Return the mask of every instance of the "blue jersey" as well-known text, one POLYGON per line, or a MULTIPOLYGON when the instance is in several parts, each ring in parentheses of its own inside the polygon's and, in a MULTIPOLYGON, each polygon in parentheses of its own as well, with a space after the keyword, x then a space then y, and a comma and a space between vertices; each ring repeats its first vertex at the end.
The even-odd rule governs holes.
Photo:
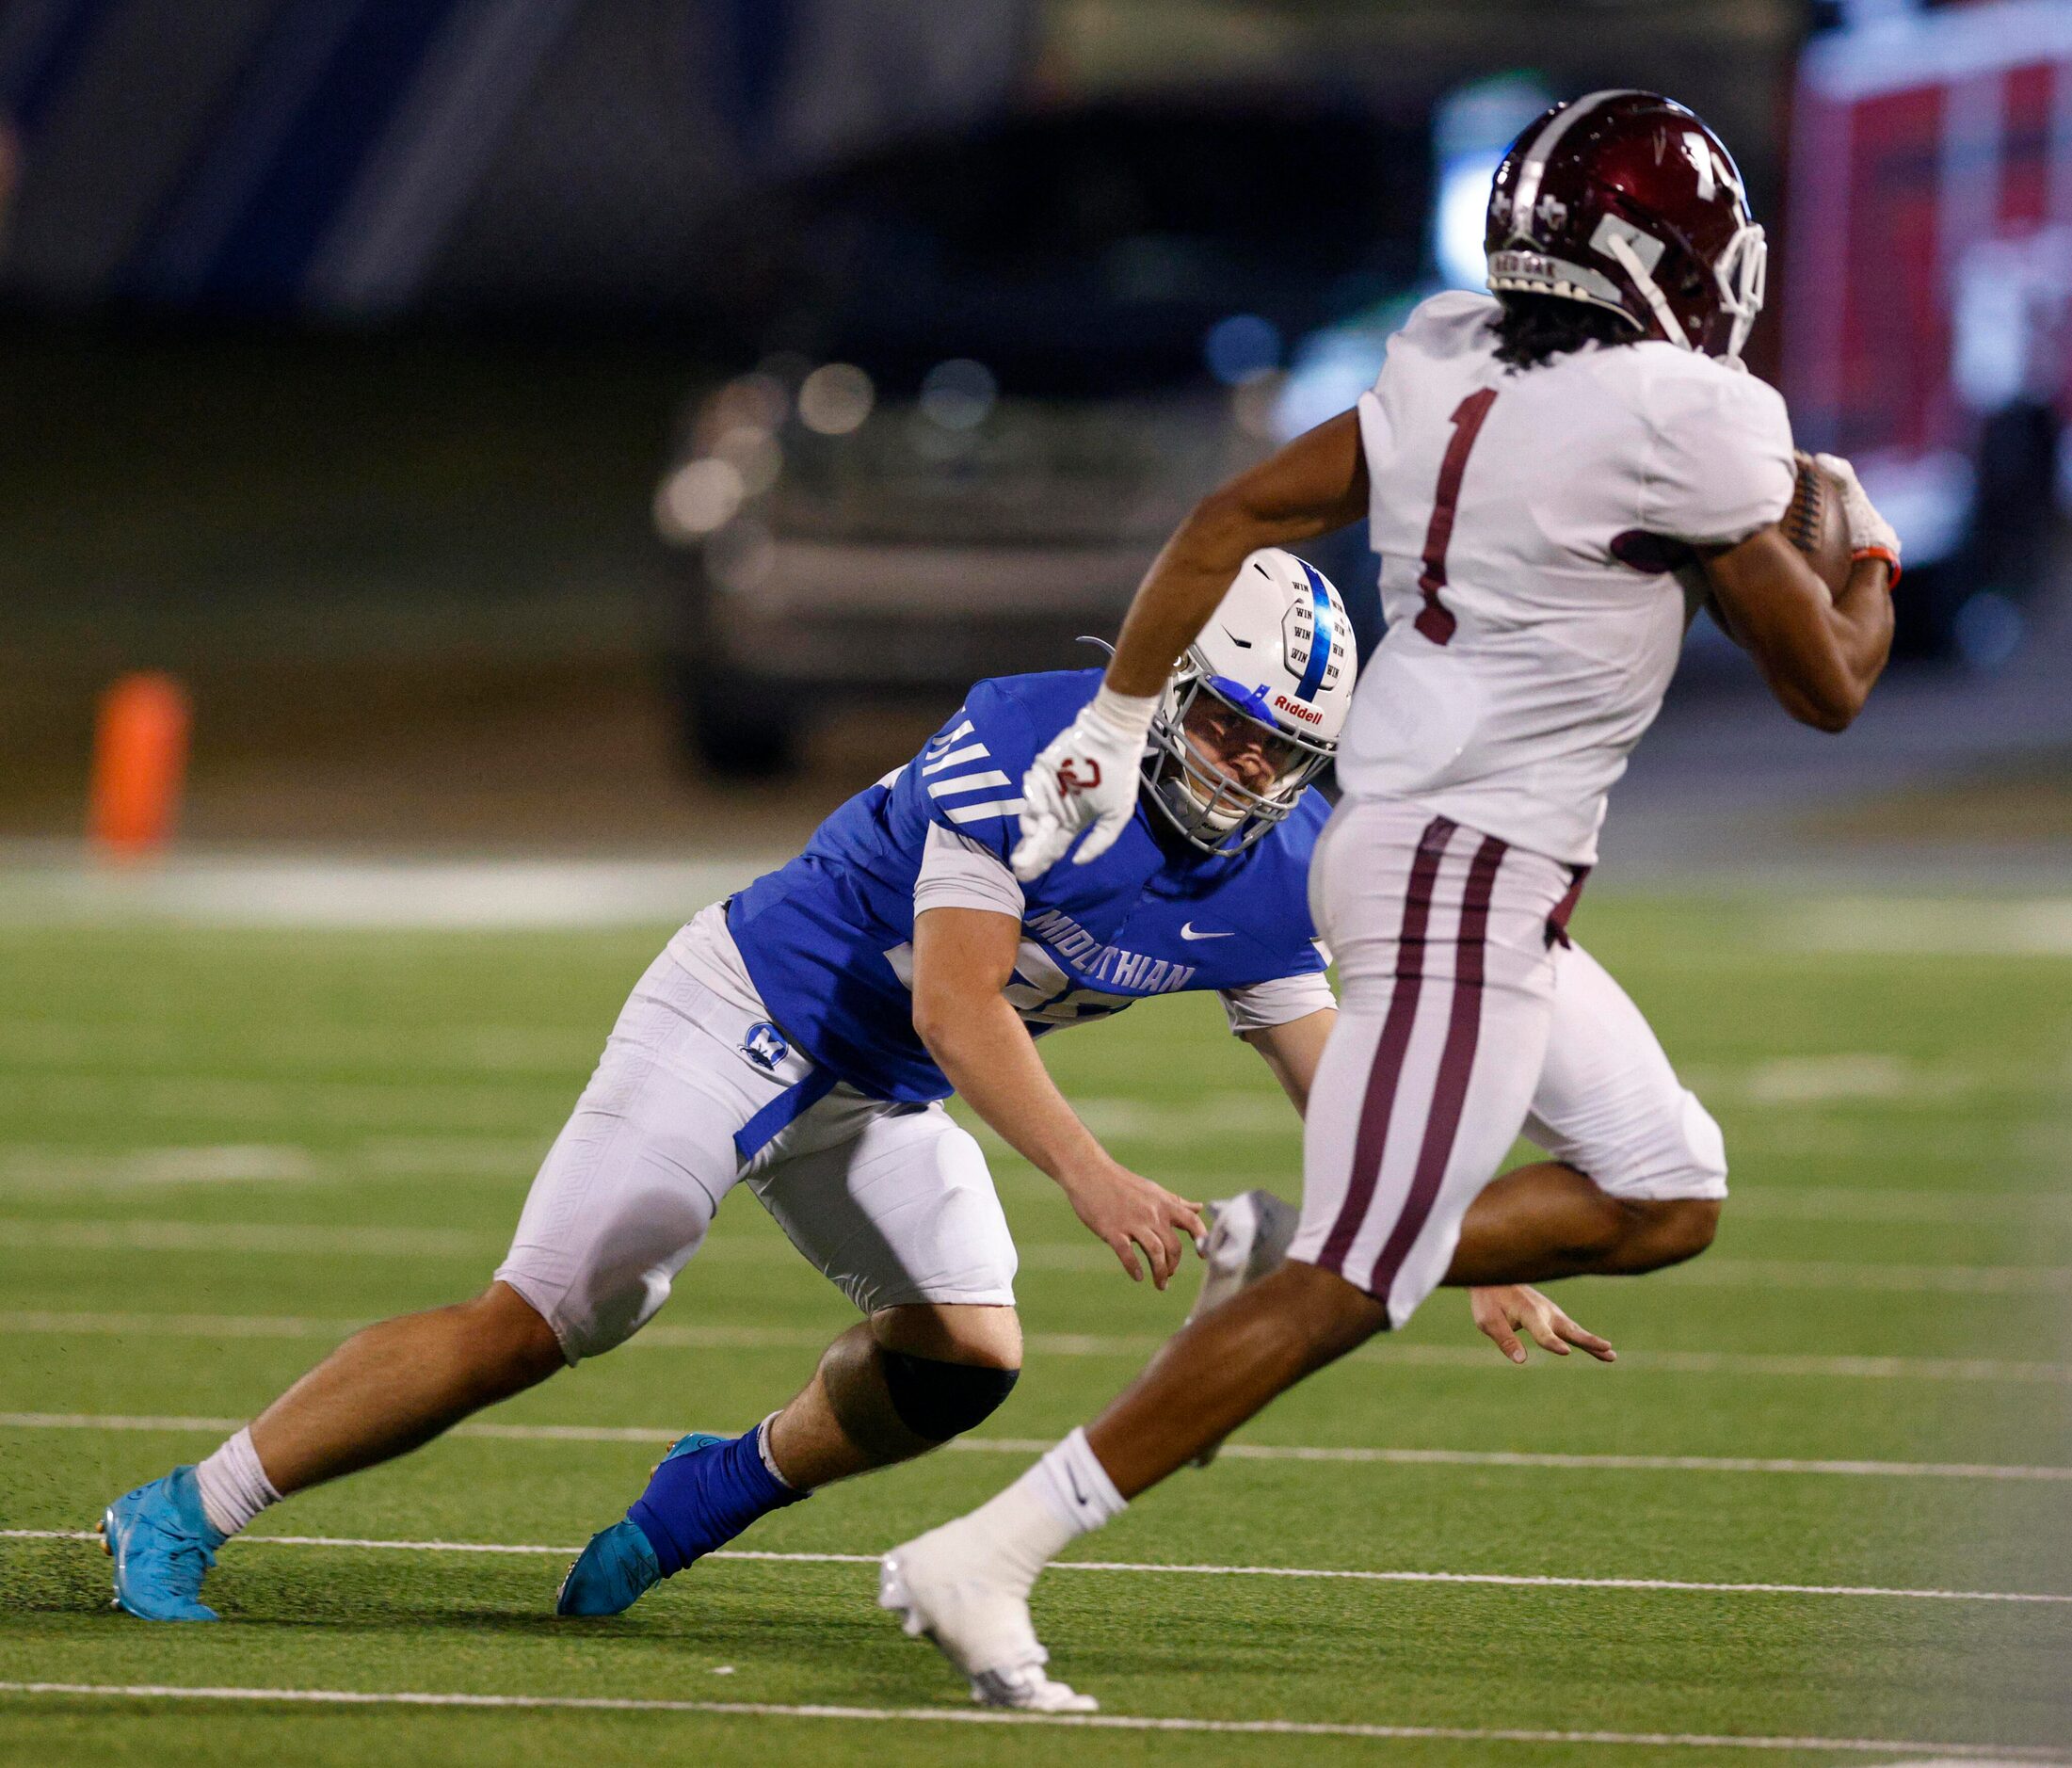
MULTIPOLYGON (((915 886, 933 825, 1005 861, 1019 839, 1020 780, 1035 757, 1091 699, 1100 669, 1003 677, 981 682, 915 760, 836 810, 795 860, 759 879, 731 900, 727 924, 765 1006, 784 1034, 826 1069, 870 1096, 907 1102, 939 1100, 954 1090, 913 1029, 910 988, 915 886)), ((1023 889, 1021 944, 1007 996, 1034 1034, 1113 1014, 1137 999, 1192 989, 1231 989, 1324 970, 1307 906, 1307 879, 1312 847, 1328 812, 1321 794, 1309 791, 1289 817, 1243 852, 1221 858, 1155 837, 1145 805, 1108 852, 1084 867, 1067 860, 1023 889)))

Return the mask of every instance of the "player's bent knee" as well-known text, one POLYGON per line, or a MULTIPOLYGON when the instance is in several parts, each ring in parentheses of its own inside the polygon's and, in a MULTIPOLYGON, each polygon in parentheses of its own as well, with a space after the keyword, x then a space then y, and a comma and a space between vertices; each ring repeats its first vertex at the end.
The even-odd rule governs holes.
POLYGON ((1695 1258, 1707 1249, 1715 1236, 1723 1200, 1715 1197, 1678 1197, 1648 1200, 1628 1200, 1623 1204, 1630 1225, 1615 1258, 1605 1268, 1615 1274, 1643 1274, 1695 1258))
POLYGON ((940 1443, 977 1426, 1004 1404, 1019 1380, 1020 1369, 943 1360, 893 1350, 880 1351, 884 1379, 892 1408, 902 1423, 917 1437, 940 1443))
POLYGON ((1690 1197, 1665 1200, 1656 1206, 1658 1242, 1667 1262, 1676 1262, 1697 1256, 1710 1246, 1715 1237, 1722 1206, 1721 1199, 1710 1197, 1690 1197))
POLYGON ((497 1280, 469 1305, 471 1336, 489 1357, 545 1373, 562 1366, 567 1359, 552 1325, 531 1302, 511 1286, 497 1280))

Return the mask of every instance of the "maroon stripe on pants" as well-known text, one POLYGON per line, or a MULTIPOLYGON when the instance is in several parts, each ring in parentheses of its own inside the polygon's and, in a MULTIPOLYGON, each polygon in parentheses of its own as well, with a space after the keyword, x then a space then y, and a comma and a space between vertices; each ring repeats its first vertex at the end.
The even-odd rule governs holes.
POLYGON ((1440 1189, 1457 1132, 1477 1047, 1484 984, 1486 934, 1496 873, 1508 845, 1493 837, 1485 838, 1470 866, 1464 894, 1457 940, 1453 1005, 1422 1143, 1408 1197, 1365 1289, 1385 1304, 1403 1262, 1426 1222, 1440 1189))
POLYGON ((1399 937, 1394 988, 1365 1089, 1346 1198, 1316 1262, 1321 1268, 1339 1274, 1369 1209, 1378 1180, 1397 1086, 1421 987, 1426 933, 1437 874, 1445 848, 1457 825, 1438 816, 1422 831, 1410 875, 1399 937))

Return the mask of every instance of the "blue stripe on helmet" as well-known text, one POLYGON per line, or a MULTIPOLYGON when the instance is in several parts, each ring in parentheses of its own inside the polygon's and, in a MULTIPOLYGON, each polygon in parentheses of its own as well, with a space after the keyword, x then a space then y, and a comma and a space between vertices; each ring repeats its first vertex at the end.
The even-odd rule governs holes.
POLYGON ((1314 630, 1309 660, 1295 691, 1296 697, 1304 700, 1312 700, 1323 683, 1332 650, 1330 592, 1325 581, 1308 562, 1297 559, 1309 582, 1315 607, 1314 630))

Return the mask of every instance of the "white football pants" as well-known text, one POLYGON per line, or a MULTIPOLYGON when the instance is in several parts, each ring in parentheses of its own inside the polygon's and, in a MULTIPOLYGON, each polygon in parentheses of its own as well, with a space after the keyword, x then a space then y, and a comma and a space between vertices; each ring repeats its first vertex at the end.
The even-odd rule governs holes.
POLYGON ((1445 1277, 1466 1212, 1521 1133, 1614 1195, 1643 1199, 1726 1196, 1725 1147, 1717 1125, 1678 1081, 1644 1016, 1600 965, 1567 940, 1563 925, 1579 876, 1570 867, 1458 825, 1405 800, 1347 798, 1322 836, 1309 880, 1314 918, 1340 968, 1341 1008, 1311 1089, 1306 1128, 1303 1215, 1290 1256, 1335 1272, 1383 1301, 1398 1326, 1445 1277))
POLYGON ((496 1273, 549 1321, 570 1363, 622 1343, 660 1310, 731 1188, 744 1180, 800 1251, 863 1312, 919 1302, 1011 1306, 1018 1257, 981 1149, 940 1105, 872 1101, 840 1085, 740 1000, 746 974, 712 951, 725 925, 710 909, 683 935, 648 969, 621 1012, 598 1068, 532 1183, 508 1256, 496 1273))

